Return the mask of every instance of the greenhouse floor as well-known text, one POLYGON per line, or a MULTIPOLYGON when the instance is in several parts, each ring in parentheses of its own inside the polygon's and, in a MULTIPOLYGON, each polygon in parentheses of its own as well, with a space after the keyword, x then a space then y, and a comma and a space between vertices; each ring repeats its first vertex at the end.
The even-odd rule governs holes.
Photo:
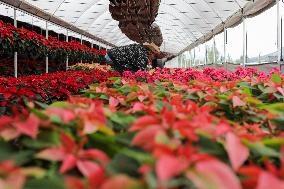
POLYGON ((0 123, 0 189, 7 189, 128 189, 188 189, 193 188, 206 189, 212 186, 217 189, 283 189, 284 183, 284 76, 275 69, 268 73, 249 68, 237 68, 235 72, 229 72, 223 69, 158 69, 149 71, 125 72, 121 75, 113 71, 107 66, 82 64, 73 66, 70 71, 17 78, 0 77, 1 110, 0 123))

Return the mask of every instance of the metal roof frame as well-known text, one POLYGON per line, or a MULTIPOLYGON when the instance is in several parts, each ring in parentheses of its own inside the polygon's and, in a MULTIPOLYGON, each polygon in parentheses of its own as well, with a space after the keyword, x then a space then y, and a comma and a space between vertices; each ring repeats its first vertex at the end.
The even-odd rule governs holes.
POLYGON ((87 37, 91 39, 99 42, 108 46, 114 47, 117 46, 105 40, 95 36, 94 35, 79 28, 71 24, 70 24, 63 20, 54 16, 51 14, 47 13, 44 11, 22 0, 0 0, 1 1, 6 4, 11 6, 17 9, 19 9, 28 13, 35 16, 60 26, 72 31, 78 33, 87 37))

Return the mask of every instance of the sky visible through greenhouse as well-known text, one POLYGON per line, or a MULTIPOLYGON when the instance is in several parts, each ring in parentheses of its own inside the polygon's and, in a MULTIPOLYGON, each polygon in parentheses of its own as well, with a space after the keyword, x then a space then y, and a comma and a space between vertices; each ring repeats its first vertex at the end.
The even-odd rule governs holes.
MULTIPOLYGON (((248 58, 257 58, 260 56, 270 55, 273 53, 277 52, 277 9, 276 5, 256 17, 246 19, 246 23, 248 39, 248 47, 247 54, 248 58)), ((231 59, 235 61, 240 60, 243 54, 243 25, 242 23, 237 26, 233 28, 229 28, 227 37, 228 41, 227 48, 227 58, 231 59)), ((223 33, 216 36, 215 35, 216 47, 220 56, 223 56, 224 49, 223 42, 224 38, 223 33)), ((207 42, 205 45, 201 45, 196 48, 196 57, 201 59, 205 57, 203 50, 204 46, 211 46, 212 44, 211 42, 207 42)), ((280 14, 284 19, 284 3, 280 3, 280 14)), ((185 52, 186 59, 190 59, 190 54, 185 52)))

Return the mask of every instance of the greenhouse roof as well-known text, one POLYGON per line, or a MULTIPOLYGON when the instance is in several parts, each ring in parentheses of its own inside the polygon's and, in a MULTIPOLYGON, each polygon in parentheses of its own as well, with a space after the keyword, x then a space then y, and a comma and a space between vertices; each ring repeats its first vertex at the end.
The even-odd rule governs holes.
MULTIPOLYGON (((163 35, 164 41, 161 47, 162 51, 173 53, 179 53, 191 48, 209 39, 214 35, 220 33, 226 27, 230 27, 240 22, 244 16, 252 16, 262 11, 273 4, 276 0, 256 0, 254 1, 242 0, 161 0, 160 10, 155 22, 160 26, 163 35)), ((117 21, 113 20, 109 11, 109 0, 27 0, 23 1, 17 0, 1 0, 7 3, 55 23, 71 29, 82 34, 83 32, 87 37, 91 36, 101 42, 113 46, 127 45, 134 42, 126 37, 120 30, 117 21)))

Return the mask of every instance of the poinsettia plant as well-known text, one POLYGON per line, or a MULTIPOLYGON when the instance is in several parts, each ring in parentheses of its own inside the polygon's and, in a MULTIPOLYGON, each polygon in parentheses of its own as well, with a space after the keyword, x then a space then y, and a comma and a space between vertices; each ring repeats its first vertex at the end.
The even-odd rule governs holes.
POLYGON ((148 72, 124 73, 124 77, 108 77, 108 79, 93 83, 82 95, 70 97, 67 101, 55 102, 40 109, 36 108, 35 103, 28 103, 29 112, 12 117, 4 116, 0 117, 0 174, 4 175, 0 181, 2 185, 22 189, 46 188, 69 189, 88 189, 95 188, 102 189, 123 188, 175 189, 190 188, 205 189, 209 188, 224 189, 230 188, 239 189, 263 189, 270 188, 281 189, 284 185, 284 134, 283 130, 284 110, 284 76, 278 73, 265 74, 252 70, 238 69, 239 73, 231 73, 220 70, 196 70, 165 69, 148 72), (12 175, 18 175, 17 182, 9 182, 12 175))
POLYGON ((12 53, 16 51, 20 54, 26 55, 30 58, 36 59, 44 57, 51 55, 57 57, 65 57, 69 56, 70 60, 75 60, 73 61, 78 62, 81 60, 85 62, 103 62, 106 51, 104 50, 100 50, 89 47, 76 41, 64 42, 60 41, 56 38, 49 36, 48 40, 42 35, 24 28, 16 28, 9 23, 5 23, 0 20, 0 40, 1 48, 0 53, 12 53))

